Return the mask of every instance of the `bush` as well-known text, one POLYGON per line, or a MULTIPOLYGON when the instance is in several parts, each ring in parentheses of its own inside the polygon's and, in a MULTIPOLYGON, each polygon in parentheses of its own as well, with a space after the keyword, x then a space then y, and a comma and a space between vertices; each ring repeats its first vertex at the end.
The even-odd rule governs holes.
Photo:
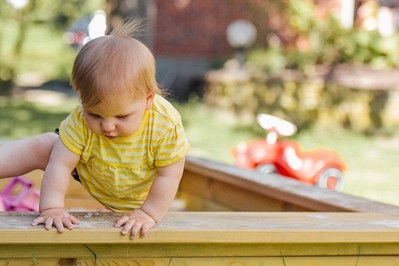
POLYGON ((271 44, 267 47, 250 51, 248 59, 249 63, 255 65, 272 74, 279 72, 287 68, 291 68, 300 70, 306 73, 308 69, 314 69, 316 65, 353 64, 353 65, 366 64, 376 69, 380 69, 395 68, 399 67, 399 33, 386 37, 382 36, 376 31, 365 31, 358 29, 347 29, 342 27, 340 22, 335 17, 331 15, 324 20, 321 20, 316 17, 313 1, 308 0, 304 1, 299 1, 291 0, 286 11, 286 15, 289 19, 291 28, 296 32, 296 41, 294 47, 283 47, 276 44, 271 44))

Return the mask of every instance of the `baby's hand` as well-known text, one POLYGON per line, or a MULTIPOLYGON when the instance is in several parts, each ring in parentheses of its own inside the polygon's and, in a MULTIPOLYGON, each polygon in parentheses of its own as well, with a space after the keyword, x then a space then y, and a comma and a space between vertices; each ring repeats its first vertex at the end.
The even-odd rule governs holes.
POLYGON ((121 233, 125 235, 126 234, 128 234, 131 230, 131 234, 130 238, 132 239, 136 239, 135 238, 138 234, 140 231, 140 237, 144 237, 148 230, 154 226, 155 226, 156 222, 153 218, 140 209, 137 209, 130 213, 120 217, 115 221, 114 225, 115 227, 119 227, 123 226, 121 233))
POLYGON ((58 232, 63 232, 64 230, 64 226, 69 229, 73 229, 73 225, 75 224, 79 224, 79 222, 77 218, 70 214, 63 208, 53 208, 42 211, 40 214, 40 216, 33 221, 32 225, 36 225, 43 224, 45 225, 45 229, 49 230, 50 229, 54 226, 56 227, 58 232))

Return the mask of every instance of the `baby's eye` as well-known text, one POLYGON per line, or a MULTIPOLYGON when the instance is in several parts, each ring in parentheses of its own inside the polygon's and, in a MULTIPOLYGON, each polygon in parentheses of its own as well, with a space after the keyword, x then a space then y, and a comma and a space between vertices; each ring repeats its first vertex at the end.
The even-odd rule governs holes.
POLYGON ((121 120, 127 119, 129 116, 130 115, 119 115, 115 117, 118 119, 121 120))
POLYGON ((128 115, 119 115, 121 116, 116 116, 117 119, 123 120, 128 118, 130 116, 128 115))
POLYGON ((96 114, 90 113, 89 112, 89 116, 95 119, 100 119, 101 117, 101 116, 96 114))

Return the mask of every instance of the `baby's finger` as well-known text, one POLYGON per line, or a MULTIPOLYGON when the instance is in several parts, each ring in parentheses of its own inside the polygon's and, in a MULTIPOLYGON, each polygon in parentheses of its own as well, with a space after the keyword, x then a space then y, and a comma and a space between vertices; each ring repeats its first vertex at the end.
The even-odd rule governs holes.
POLYGON ((141 228, 141 232, 140 237, 144 237, 149 230, 152 226, 150 224, 146 223, 145 222, 141 228))
POLYGON ((62 222, 65 227, 69 229, 73 229, 73 224, 69 218, 65 217, 63 219, 62 217, 62 222))
POLYGON ((129 220, 129 221, 124 224, 126 225, 124 225, 122 230, 121 233, 125 235, 126 234, 131 230, 135 223, 135 220, 129 220))
POLYGON ((69 219, 72 223, 73 224, 79 224, 79 221, 75 216, 71 215, 70 214, 69 219))
POLYGON ((58 232, 63 232, 64 230, 63 220, 59 218, 58 218, 54 220, 54 225, 57 229, 58 232))
POLYGON ((45 229, 50 230, 52 228, 53 222, 54 222, 52 218, 47 218, 45 221, 45 229))
POLYGON ((119 217, 114 223, 114 227, 120 227, 124 224, 129 220, 129 217, 125 216, 121 216, 123 217, 119 217))
POLYGON ((45 222, 45 219, 42 217, 37 217, 32 223, 33 226, 41 224, 45 222))
POLYGON ((132 228, 131 231, 131 237, 129 238, 134 239, 135 239, 138 234, 142 229, 142 223, 140 223, 136 222, 132 228))

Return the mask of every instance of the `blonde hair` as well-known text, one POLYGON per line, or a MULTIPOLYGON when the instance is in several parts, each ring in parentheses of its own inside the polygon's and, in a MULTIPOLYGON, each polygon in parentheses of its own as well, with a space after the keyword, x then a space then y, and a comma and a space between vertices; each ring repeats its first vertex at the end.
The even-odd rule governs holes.
POLYGON ((73 87, 79 94, 82 103, 88 106, 94 106, 100 103, 111 101, 116 97, 120 100, 132 101, 142 99, 151 94, 161 94, 161 91, 156 81, 155 68, 155 59, 151 52, 145 45, 135 38, 140 30, 142 20, 134 19, 127 22, 115 29, 108 35, 94 39, 82 47, 77 56, 73 65, 71 82, 73 87))

